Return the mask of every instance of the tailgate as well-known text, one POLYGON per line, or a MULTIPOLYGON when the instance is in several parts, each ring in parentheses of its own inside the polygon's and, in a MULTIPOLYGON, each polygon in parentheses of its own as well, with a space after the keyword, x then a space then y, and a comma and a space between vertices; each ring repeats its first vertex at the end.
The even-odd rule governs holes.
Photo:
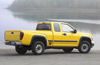
POLYGON ((20 32, 22 31, 11 30, 7 30, 9 31, 5 31, 5 41, 20 41, 20 32))

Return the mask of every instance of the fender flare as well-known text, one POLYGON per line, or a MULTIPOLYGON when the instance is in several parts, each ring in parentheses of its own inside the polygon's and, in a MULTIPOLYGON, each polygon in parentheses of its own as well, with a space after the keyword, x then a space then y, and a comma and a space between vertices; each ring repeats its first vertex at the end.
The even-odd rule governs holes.
POLYGON ((90 44, 91 45, 92 45, 91 40, 92 39, 86 36, 82 36, 80 39, 79 44, 80 45, 82 40, 85 39, 89 40, 90 44))
POLYGON ((46 49, 47 47, 47 40, 45 36, 41 35, 34 35, 33 37, 32 35, 31 44, 32 45, 34 39, 39 38, 43 38, 45 42, 44 45, 45 43, 46 49))

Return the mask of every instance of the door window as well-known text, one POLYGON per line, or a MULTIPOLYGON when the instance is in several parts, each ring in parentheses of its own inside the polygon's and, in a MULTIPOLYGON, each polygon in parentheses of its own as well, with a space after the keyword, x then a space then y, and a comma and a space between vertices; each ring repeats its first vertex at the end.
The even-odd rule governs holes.
POLYGON ((70 33, 70 32, 74 31, 72 27, 66 24, 61 24, 62 30, 62 32, 66 32, 70 33))
POLYGON ((59 24, 55 23, 54 24, 54 31, 56 32, 60 32, 60 29, 59 24))

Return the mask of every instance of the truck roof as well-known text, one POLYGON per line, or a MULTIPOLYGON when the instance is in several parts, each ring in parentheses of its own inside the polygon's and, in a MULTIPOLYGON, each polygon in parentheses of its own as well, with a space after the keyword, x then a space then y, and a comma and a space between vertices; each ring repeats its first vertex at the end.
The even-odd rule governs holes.
POLYGON ((49 24, 54 23, 64 23, 69 24, 65 22, 40 22, 37 24, 47 23, 51 23, 49 24))

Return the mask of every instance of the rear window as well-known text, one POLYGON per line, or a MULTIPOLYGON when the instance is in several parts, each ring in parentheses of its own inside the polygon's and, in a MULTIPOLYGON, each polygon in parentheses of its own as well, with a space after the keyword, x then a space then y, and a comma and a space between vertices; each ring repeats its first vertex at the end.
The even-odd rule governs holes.
POLYGON ((38 23, 36 31, 37 30, 51 30, 51 24, 39 24, 38 23))

